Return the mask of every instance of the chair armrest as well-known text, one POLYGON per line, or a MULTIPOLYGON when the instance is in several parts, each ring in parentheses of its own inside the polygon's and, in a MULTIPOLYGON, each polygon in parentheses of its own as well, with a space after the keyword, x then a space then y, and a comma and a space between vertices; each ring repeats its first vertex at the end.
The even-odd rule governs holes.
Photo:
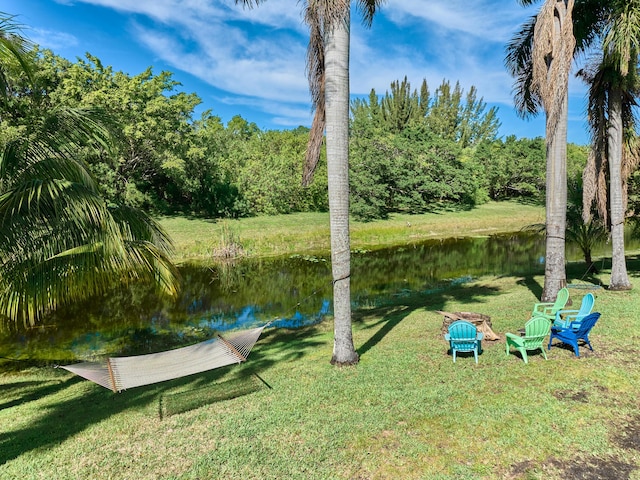
POLYGON ((576 335, 574 331, 569 327, 571 326, 568 326, 564 328, 555 328, 554 333, 555 336, 561 338, 568 338, 575 339, 576 335))
POLYGON ((571 323, 575 322, 580 323, 580 321, 587 315, 579 315, 577 311, 576 313, 568 314, 564 317, 564 321, 567 323, 571 323))
POLYGON ((484 333, 482 332, 478 332, 477 335, 476 339, 479 340, 483 340, 484 336, 484 333))
POLYGON ((567 325, 565 328, 566 330, 574 332, 578 330, 581 326, 582 321, 581 320, 585 317, 581 317, 579 321, 575 319, 567 323, 567 325))
POLYGON ((540 303, 535 303, 533 308, 533 312, 546 313, 546 310, 550 310, 553 306, 555 304, 547 302, 542 302, 540 303))
POLYGON ((559 324, 562 328, 566 328, 566 327, 570 322, 567 318, 572 316, 575 317, 579 312, 579 310, 561 310, 556 313, 554 323, 557 327, 559 324))
POLYGON ((450 341, 450 336, 447 332, 447 334, 444 334, 444 337, 446 341, 450 341))
POLYGON ((523 346, 524 344, 524 337, 511 333, 507 332, 505 335, 506 341, 509 343, 518 344, 516 345, 523 346))
POLYGON ((564 330, 568 327, 569 323, 564 320, 563 319, 558 317, 553 322, 553 328, 557 328, 555 329, 559 331, 564 330))

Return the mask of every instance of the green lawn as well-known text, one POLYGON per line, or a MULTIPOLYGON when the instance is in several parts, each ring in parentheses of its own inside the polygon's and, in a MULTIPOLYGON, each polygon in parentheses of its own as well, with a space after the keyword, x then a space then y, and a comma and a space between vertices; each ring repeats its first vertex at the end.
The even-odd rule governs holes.
MULTIPOLYGON (((396 304, 354 312, 354 341, 362 359, 356 367, 336 368, 330 365, 332 342, 332 320, 299 330, 266 330, 246 363, 192 377, 115 394, 59 369, 45 367, 6 372, 0 376, 0 479, 528 479, 640 479, 640 372, 635 345, 640 331, 640 291, 612 292, 598 286, 609 281, 608 269, 585 283, 583 265, 568 265, 569 280, 589 288, 570 289, 574 305, 590 290, 596 295, 596 310, 603 314, 591 337, 594 350, 582 349, 579 359, 569 349, 553 347, 546 360, 537 352, 530 353, 528 366, 516 355, 506 356, 504 340, 485 342, 478 366, 467 356, 453 363, 441 334, 442 318, 435 310, 481 312, 492 316, 493 330, 500 335, 522 327, 542 290, 543 272, 531 277, 482 278, 430 295, 397 298, 396 304)), ((628 264, 634 284, 638 284, 639 259, 630 255, 628 264)), ((465 222, 450 215, 449 221, 458 225, 465 222)))

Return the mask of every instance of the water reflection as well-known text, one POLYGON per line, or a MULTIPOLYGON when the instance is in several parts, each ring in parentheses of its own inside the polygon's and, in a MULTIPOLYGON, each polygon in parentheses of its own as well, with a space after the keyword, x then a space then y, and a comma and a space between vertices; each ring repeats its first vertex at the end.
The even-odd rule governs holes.
MULTIPOLYGON (((88 302, 71 306, 52 315, 39 327, 26 330, 13 326, 0 331, 0 358, 64 361, 97 359, 109 355, 128 355, 153 352, 184 345, 208 338, 217 332, 269 323, 278 328, 293 328, 320 321, 331 309, 331 277, 329 259, 295 256, 291 258, 248 260, 233 264, 182 267, 183 289, 177 301, 160 298, 150 289, 139 286, 117 290, 88 302)), ((352 255, 352 299, 354 308, 371 305, 383 305, 393 299, 416 292, 432 294, 447 288, 453 283, 467 281, 480 275, 525 274, 542 271, 544 241, 542 237, 521 234, 493 236, 488 238, 435 240, 414 245, 352 255)), ((579 255, 575 248, 568 248, 567 259, 577 259, 579 255)))

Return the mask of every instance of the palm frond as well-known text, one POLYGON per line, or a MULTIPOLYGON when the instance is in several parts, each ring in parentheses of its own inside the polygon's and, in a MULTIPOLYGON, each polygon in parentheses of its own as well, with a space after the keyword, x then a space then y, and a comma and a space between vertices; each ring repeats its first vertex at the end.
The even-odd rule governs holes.
POLYGON ((256 7, 262 3, 267 0, 235 0, 236 5, 237 4, 241 4, 245 7, 248 8, 252 8, 256 7))
POLYGON ((576 54, 585 54, 594 45, 598 43, 601 35, 606 29, 606 23, 609 7, 608 3, 601 0, 576 0, 574 5, 573 24, 573 29, 576 40, 576 54))
POLYGON ((537 92, 532 89, 533 75, 532 57, 534 28, 536 22, 537 16, 532 16, 524 23, 522 27, 513 37, 506 47, 505 65, 514 80, 513 94, 516 111, 523 118, 536 114, 539 108, 542 104, 537 92))
POLYGON ((362 15, 363 24, 368 27, 371 26, 374 17, 377 11, 387 0, 358 0, 357 6, 362 15))
POLYGON ((7 97, 10 85, 7 79, 2 66, 7 60, 12 59, 17 60, 30 83, 34 84, 34 75, 33 68, 27 57, 27 52, 31 51, 35 48, 34 44, 21 34, 22 26, 15 21, 16 16, 0 12, 0 94, 3 98, 7 97))
POLYGON ((622 76, 626 76, 630 69, 634 69, 637 65, 638 61, 638 52, 640 49, 640 16, 638 13, 640 10, 640 0, 627 0, 615 2, 614 12, 610 20, 609 28, 604 40, 604 50, 611 59, 622 76))

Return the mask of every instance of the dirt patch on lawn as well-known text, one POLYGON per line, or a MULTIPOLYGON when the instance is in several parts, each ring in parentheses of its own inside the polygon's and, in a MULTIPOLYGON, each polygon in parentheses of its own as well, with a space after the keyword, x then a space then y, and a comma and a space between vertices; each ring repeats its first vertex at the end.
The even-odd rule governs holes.
MULTIPOLYGON (((534 477, 568 480, 625 480, 630 479, 633 472, 638 469, 638 465, 624 461, 624 455, 620 456, 609 455, 600 457, 584 454, 575 455, 572 459, 552 457, 541 463, 530 461, 524 461, 513 465, 505 478, 511 480, 522 480, 534 477)), ((624 419, 620 425, 613 429, 614 433, 610 439, 612 444, 621 449, 640 451, 640 414, 633 417, 624 419)), ((589 402, 588 393, 582 390, 577 391, 559 391, 554 395, 560 400, 570 400, 580 402, 589 402)))
POLYGON ((537 464, 530 461, 521 462, 514 465, 506 479, 517 480, 531 478, 531 475, 541 474, 546 478, 569 480, 628 480, 632 473, 637 467, 613 457, 602 458, 590 456, 575 457, 571 460, 552 457, 542 464, 537 464))
POLYGON ((563 390, 559 390, 553 393, 554 397, 560 400, 569 400, 584 403, 588 403, 588 392, 584 390, 575 391, 563 390))
POLYGON ((640 451, 640 415, 629 419, 616 430, 616 434, 611 441, 621 448, 629 450, 633 450, 640 451))

